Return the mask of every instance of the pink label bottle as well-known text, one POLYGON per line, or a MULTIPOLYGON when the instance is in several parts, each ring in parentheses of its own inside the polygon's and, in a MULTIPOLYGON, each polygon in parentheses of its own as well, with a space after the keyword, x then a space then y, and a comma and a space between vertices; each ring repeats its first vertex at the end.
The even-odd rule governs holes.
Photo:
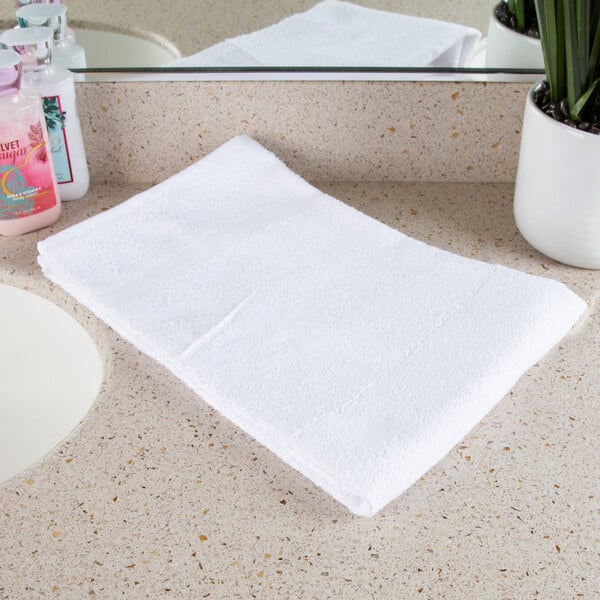
POLYGON ((76 95, 73 75, 68 69, 52 64, 52 48, 53 30, 48 27, 35 27, 9 29, 0 34, 0 41, 3 45, 16 51, 21 57, 23 76, 22 87, 23 93, 42 96, 46 119, 46 125, 49 136, 52 160, 62 202, 80 199, 86 194, 89 186, 89 174, 83 138, 76 105, 76 95))
POLYGON ((12 50, 0 50, 0 234, 8 236, 18 235, 50 225, 59 218, 61 204, 49 148, 48 136, 41 101, 38 97, 25 95, 20 91, 21 69, 20 56, 12 50))

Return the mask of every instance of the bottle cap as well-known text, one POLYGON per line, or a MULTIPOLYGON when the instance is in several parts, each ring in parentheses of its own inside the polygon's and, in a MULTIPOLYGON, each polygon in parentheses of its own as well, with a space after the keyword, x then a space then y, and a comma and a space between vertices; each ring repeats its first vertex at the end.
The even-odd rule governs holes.
POLYGON ((20 89, 21 69, 21 62, 19 54, 12 50, 0 50, 0 96, 16 93, 20 89))
POLYGON ((16 11, 16 15, 18 19, 19 26, 25 28, 37 26, 50 27, 54 33, 54 39, 57 43, 64 39, 66 34, 66 19, 67 7, 59 3, 39 3, 23 6, 16 11))
POLYGON ((0 42, 6 47, 15 51, 20 55, 23 68, 24 71, 34 71, 42 69, 49 65, 51 60, 52 37, 53 33, 51 29, 47 27, 30 27, 26 28, 17 28, 8 30, 0 34, 0 42))

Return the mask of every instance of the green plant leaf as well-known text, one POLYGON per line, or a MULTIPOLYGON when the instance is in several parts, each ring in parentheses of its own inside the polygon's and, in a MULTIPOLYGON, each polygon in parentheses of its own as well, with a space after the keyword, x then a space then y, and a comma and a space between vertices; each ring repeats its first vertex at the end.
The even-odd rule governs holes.
POLYGON ((600 0, 535 0, 547 81, 550 87, 551 100, 557 102, 567 98, 571 118, 578 122, 585 119, 587 109, 593 106, 600 93, 600 85, 596 82, 600 76, 600 0))
POLYGON ((537 15, 546 74, 546 79, 550 88, 550 95, 552 100, 556 101, 560 99, 559 95, 562 90, 563 83, 561 79, 561 72, 558 48, 559 44, 558 36, 559 32, 557 25, 557 7, 554 0, 535 0, 535 3, 537 15))
POLYGON ((556 9, 555 13, 556 23, 556 42, 557 82, 556 102, 567 96, 567 69, 568 67, 565 52, 565 47, 567 43, 565 22, 564 13, 564 5, 560 0, 556 0, 556 9))
POLYGON ((587 80, 591 81, 600 76, 600 1, 597 0, 593 5, 590 19, 591 37, 590 43, 591 47, 588 67, 587 80))
POLYGON ((578 60, 581 56, 579 48, 578 14, 580 6, 586 0, 562 0, 565 30, 565 36, 564 53, 566 64, 566 89, 569 106, 573 107, 581 95, 582 89, 582 83, 580 75, 580 68, 578 60))
POLYGON ((520 31, 524 31, 526 26, 525 9, 525 3, 523 0, 519 0, 515 2, 517 26, 520 31))
POLYGON ((590 52, 591 0, 578 0, 575 2, 576 26, 577 30, 575 59, 579 68, 579 76, 580 86, 576 96, 581 97, 587 81, 590 52))
POLYGON ((536 14, 534 0, 508 0, 508 10, 515 17, 518 30, 524 32, 530 24, 530 22, 535 20, 536 14))
POLYGON ((570 116, 574 121, 579 122, 584 119, 582 115, 588 103, 593 97, 596 91, 600 90, 600 77, 595 80, 573 105, 570 111, 570 116))

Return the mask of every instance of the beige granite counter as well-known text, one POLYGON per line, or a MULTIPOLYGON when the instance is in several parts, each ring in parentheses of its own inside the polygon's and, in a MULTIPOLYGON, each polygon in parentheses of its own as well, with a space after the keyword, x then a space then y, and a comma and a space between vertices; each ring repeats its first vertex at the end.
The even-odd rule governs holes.
MULTIPOLYGON (((144 356, 41 275, 36 260, 35 242, 55 231, 124 200, 148 185, 95 183, 85 200, 66 205, 61 219, 53 228, 0 242, 0 282, 27 288, 53 301, 78 319, 96 340, 104 360, 105 377, 98 399, 79 427, 62 444, 33 467, 0 486, 0 599, 158 598, 389 599, 555 599, 600 597, 600 360, 599 316, 597 305, 574 332, 522 377, 510 393, 451 453, 395 501, 371 519, 358 518, 220 416, 158 364, 144 356)), ((412 236, 454 252, 560 280, 593 304, 600 287, 600 273, 561 266, 532 250, 517 233, 512 216, 512 183, 315 183, 321 189, 412 236)))
POLYGON ((78 103, 90 166, 90 177, 97 182, 159 182, 216 148, 235 135, 247 134, 273 152, 295 172, 312 181, 406 181, 515 182, 524 103, 530 83, 407 81, 199 81, 126 82, 91 83, 78 86, 78 103))

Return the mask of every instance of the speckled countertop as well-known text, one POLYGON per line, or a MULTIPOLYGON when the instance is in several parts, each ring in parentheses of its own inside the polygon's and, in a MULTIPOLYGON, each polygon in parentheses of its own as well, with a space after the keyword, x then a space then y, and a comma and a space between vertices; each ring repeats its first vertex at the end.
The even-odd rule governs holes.
MULTIPOLYGON (((3 241, 0 247, 0 282, 27 288, 53 301, 78 319, 96 340, 104 361, 104 382, 96 402, 79 427, 62 444, 33 467, 0 486, 0 599, 154 598, 461 599, 555 599, 600 597, 600 317, 596 306, 576 330, 520 379, 511 392, 451 453, 395 501, 370 520, 356 517, 218 414, 159 365, 137 351, 42 275, 36 263, 36 242, 50 233, 125 200, 146 185, 94 185, 85 200, 68 204, 55 228, 3 241)), ((517 233, 512 216, 512 183, 316 183, 321 189, 412 236, 454 252, 560 280, 593 304, 600 287, 600 273, 561 266, 533 251, 517 233)))

